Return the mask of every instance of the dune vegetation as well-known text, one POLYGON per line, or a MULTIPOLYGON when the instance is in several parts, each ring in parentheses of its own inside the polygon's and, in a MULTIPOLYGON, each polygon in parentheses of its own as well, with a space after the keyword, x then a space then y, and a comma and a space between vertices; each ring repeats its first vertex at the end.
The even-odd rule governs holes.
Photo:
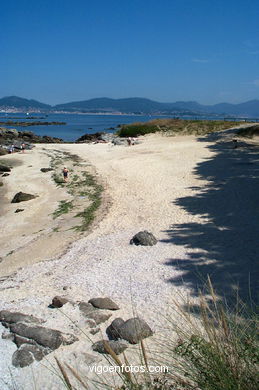
POLYGON ((118 131, 117 134, 122 137, 133 137, 147 134, 152 133, 161 132, 170 135, 177 135, 181 134, 186 135, 201 135, 209 133, 223 130, 243 124, 243 122, 230 121, 216 120, 194 120, 172 119, 157 119, 149 121, 144 123, 138 122, 132 124, 122 125, 118 131))

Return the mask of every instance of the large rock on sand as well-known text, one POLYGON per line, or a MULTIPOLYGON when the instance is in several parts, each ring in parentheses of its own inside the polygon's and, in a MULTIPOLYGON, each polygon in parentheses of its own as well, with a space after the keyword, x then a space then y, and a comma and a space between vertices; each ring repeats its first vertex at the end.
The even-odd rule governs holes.
POLYGON ((14 197, 11 202, 12 203, 19 203, 25 201, 27 201, 33 199, 37 197, 36 195, 29 194, 21 192, 18 192, 14 197))
POLYGON ((10 172, 11 170, 11 168, 7 166, 0 164, 0 172, 10 172))
POLYGON ((93 298, 87 301, 95 307, 100 309, 113 310, 119 310, 119 306, 109 298, 93 298))
POLYGON ((44 320, 37 318, 31 315, 27 315, 19 312, 11 312, 7 310, 4 310, 0 311, 0 322, 7 324, 10 324, 20 322, 32 323, 39 324, 45 322, 44 320))
POLYGON ((152 246, 156 244, 157 243, 157 239, 155 238, 153 234, 145 230, 145 231, 138 232, 137 234, 133 236, 133 237, 130 241, 131 246, 132 244, 146 246, 152 246))
POLYGON ((59 348, 58 346, 71 344, 78 340, 74 335, 70 334, 66 334, 56 330, 39 326, 35 326, 23 323, 14 323, 9 326, 11 332, 15 334, 19 335, 25 338, 33 340, 39 345, 52 350, 59 348))
POLYGON ((42 360, 45 355, 49 352, 43 348, 39 346, 27 344, 24 344, 19 347, 17 351, 15 351, 12 357, 12 362, 13 366, 18 367, 24 367, 28 366, 34 362, 34 359, 38 361, 42 360))
POLYGON ((106 331, 110 339, 111 338, 116 339, 120 338, 126 340, 132 344, 136 344, 143 339, 153 335, 152 331, 148 324, 142 319, 138 317, 136 317, 122 322, 120 318, 114 320, 111 324, 106 331))

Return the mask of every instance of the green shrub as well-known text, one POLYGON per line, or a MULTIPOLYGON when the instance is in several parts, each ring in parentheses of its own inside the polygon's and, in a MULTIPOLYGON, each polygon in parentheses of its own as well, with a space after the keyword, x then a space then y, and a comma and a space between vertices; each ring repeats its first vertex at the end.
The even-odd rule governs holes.
POLYGON ((149 123, 134 123, 136 124, 124 125, 123 125, 117 133, 118 136, 123 137, 136 137, 138 136, 156 132, 160 130, 159 129, 158 127, 154 125, 150 125, 149 123))

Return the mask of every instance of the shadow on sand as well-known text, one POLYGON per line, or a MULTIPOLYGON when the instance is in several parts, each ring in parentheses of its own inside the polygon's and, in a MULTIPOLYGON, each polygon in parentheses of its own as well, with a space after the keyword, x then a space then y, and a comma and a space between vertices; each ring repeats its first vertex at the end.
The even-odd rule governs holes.
MULTIPOLYGON (((221 142, 218 137, 218 141, 208 146, 215 153, 212 158, 197 164, 195 171, 195 175, 210 182, 202 188, 196 188, 197 195, 175 199, 174 203, 191 214, 204 216, 204 222, 174 225, 167 230, 168 238, 162 241, 179 245, 183 245, 188 248, 189 260, 176 258, 167 259, 166 265, 175 267, 184 272, 183 277, 176 277, 167 281, 177 285, 185 284, 191 288, 193 296, 197 296, 199 289, 203 289, 208 275, 210 276, 213 286, 219 296, 227 298, 228 302, 234 298, 238 287, 240 299, 250 304, 258 303, 258 297, 256 291, 258 281, 259 223, 259 148, 243 143, 235 150, 231 142, 221 142)), ((215 134, 199 139, 199 142, 216 141, 215 134)))

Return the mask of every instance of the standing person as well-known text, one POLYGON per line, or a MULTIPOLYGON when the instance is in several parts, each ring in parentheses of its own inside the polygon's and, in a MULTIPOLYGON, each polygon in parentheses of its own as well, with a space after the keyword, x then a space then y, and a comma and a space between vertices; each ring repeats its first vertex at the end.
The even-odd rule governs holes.
POLYGON ((68 172, 69 172, 67 168, 65 166, 63 169, 63 173, 64 181, 67 182, 68 178, 68 172))
POLYGON ((22 153, 26 152, 25 151, 25 144, 23 143, 22 142, 21 147, 22 153))
POLYGON ((127 140, 128 146, 131 146, 132 142, 131 137, 128 137, 127 140))

